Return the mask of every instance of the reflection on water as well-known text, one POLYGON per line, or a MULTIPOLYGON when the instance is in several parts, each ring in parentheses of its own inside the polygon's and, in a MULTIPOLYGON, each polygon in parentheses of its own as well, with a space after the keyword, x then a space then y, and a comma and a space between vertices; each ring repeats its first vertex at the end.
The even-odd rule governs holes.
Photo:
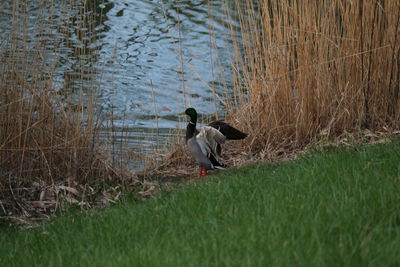
MULTIPOLYGON (((101 108, 103 117, 109 116, 112 109, 115 117, 114 122, 117 127, 127 127, 131 129, 153 128, 158 127, 164 129, 176 128, 178 121, 177 113, 183 110, 186 105, 195 106, 201 114, 212 114, 220 106, 214 104, 214 96, 209 86, 219 94, 223 96, 230 85, 229 60, 229 49, 230 32, 226 24, 232 24, 237 28, 237 22, 227 21, 222 1, 190 0, 173 1, 163 0, 143 0, 139 1, 121 0, 84 0, 67 4, 60 1, 33 0, 15 7, 12 0, 3 0, 0 4, 0 36, 3 41, 13 32, 20 31, 32 41, 27 42, 33 50, 40 48, 47 61, 47 68, 56 70, 53 78, 58 91, 63 98, 72 103, 81 95, 97 94, 96 106, 101 108), (16 13, 14 7, 29 14, 24 27, 18 29, 12 18, 16 13)), ((133 134, 129 139, 132 145, 141 138, 133 134)), ((1 50, 6 51, 10 43, 1 42, 1 50)))

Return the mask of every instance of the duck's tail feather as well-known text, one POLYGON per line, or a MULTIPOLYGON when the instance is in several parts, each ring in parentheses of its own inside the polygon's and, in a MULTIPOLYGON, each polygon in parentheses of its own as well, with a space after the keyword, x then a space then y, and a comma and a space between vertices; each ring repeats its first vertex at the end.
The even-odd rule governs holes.
POLYGON ((226 167, 227 166, 223 164, 219 162, 218 162, 214 155, 210 153, 208 156, 208 157, 212 164, 213 169, 225 169, 226 167))
POLYGON ((214 169, 219 169, 223 170, 227 168, 220 166, 213 166, 214 169))

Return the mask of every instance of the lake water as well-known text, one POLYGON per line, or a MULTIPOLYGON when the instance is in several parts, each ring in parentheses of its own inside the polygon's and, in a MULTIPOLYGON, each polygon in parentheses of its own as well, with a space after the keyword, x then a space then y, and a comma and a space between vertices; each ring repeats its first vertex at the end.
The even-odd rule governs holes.
POLYGON ((29 1, 16 7, 11 0, 3 0, 0 4, 0 25, 1 49, 7 50, 7 37, 18 29, 34 50, 39 44, 48 60, 47 65, 54 70, 53 78, 58 91, 70 104, 81 95, 96 94, 96 107, 104 121, 104 131, 108 133, 107 118, 113 115, 115 138, 122 138, 134 149, 139 145, 143 150, 157 142, 162 143, 174 128, 180 127, 184 124, 177 114, 189 105, 195 107, 200 114, 209 115, 221 110, 221 104, 215 94, 225 98, 231 87, 230 59, 231 51, 231 31, 227 25, 232 25, 237 31, 238 23, 227 19, 225 6, 222 1, 187 0, 175 1, 150 0, 78 1, 72 5, 63 1, 49 1, 39 0, 29 1), (15 16, 16 10, 29 16, 15 16), (18 24, 18 20, 25 21, 18 24))

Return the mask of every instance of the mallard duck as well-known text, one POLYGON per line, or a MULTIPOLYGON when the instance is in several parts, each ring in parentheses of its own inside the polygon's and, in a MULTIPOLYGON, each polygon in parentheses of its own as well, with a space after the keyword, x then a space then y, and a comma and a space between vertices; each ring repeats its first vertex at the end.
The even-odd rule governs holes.
POLYGON ((248 135, 231 126, 227 123, 221 120, 211 122, 206 126, 201 127, 200 131, 196 129, 197 119, 197 111, 193 108, 189 108, 179 114, 185 114, 189 116, 190 120, 187 126, 186 135, 186 143, 190 154, 200 166, 199 178, 205 176, 208 170, 215 169, 224 169, 224 166, 218 162, 217 157, 221 155, 221 145, 227 140, 237 140, 245 138, 248 135))

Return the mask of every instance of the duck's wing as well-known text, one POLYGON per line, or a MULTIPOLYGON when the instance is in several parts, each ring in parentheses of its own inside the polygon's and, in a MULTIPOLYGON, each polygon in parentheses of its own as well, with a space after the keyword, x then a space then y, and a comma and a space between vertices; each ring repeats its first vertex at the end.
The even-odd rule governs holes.
POLYGON ((218 120, 210 123, 208 125, 218 130, 229 140, 238 140, 246 138, 248 134, 244 133, 237 129, 233 127, 224 121, 222 120, 218 120))
POLYGON ((208 146, 211 150, 212 154, 220 156, 221 152, 221 147, 220 145, 224 143, 226 139, 226 138, 221 132, 214 128, 209 126, 204 126, 200 128, 200 133, 196 136, 198 140, 203 140, 208 146))

